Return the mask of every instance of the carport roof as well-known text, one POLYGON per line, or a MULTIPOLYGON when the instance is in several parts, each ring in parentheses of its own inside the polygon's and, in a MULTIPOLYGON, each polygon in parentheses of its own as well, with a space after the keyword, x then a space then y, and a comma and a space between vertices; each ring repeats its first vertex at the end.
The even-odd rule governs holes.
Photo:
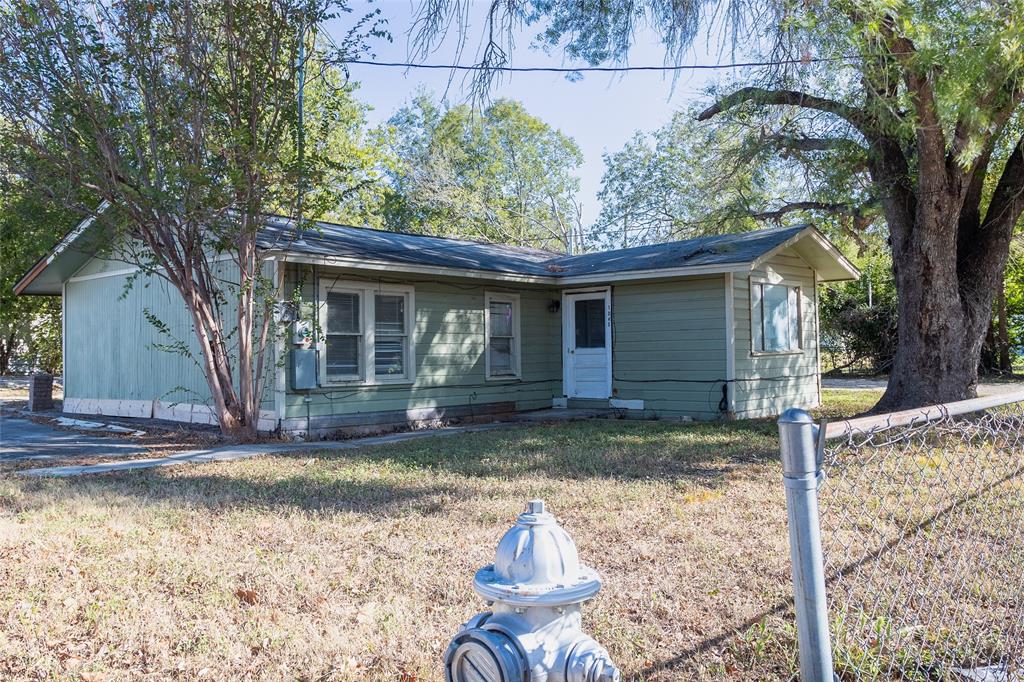
MULTIPOLYGON (((822 281, 855 279, 860 273, 813 225, 711 236, 572 256, 533 248, 354 227, 325 222, 312 222, 298 240, 293 219, 271 216, 258 236, 258 244, 270 258, 358 268, 364 267, 403 272, 427 272, 569 285, 749 270, 783 249, 792 248, 817 271, 822 281)), ((39 261, 14 288, 17 294, 60 294, 61 286, 90 256, 78 245, 91 222, 86 220, 68 235, 53 252, 39 261)))

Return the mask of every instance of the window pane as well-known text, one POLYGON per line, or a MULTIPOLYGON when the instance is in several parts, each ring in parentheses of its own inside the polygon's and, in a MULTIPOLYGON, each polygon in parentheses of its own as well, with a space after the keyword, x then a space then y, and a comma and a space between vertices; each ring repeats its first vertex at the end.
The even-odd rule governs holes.
POLYGON ((513 334, 513 308, 512 303, 491 301, 490 306, 490 333, 492 337, 511 337, 513 334))
POLYGON ((790 343, 789 348, 794 351, 800 347, 800 323, 799 288, 794 287, 789 289, 789 305, 790 311, 789 316, 790 320, 790 335, 789 339, 790 343))
POLYGON ((773 352, 790 350, 792 346, 790 339, 790 288, 782 285, 767 285, 763 286, 763 295, 762 299, 764 327, 764 351, 773 352))
POLYGON ((751 283, 751 324, 753 339, 753 350, 757 352, 764 352, 763 319, 763 285, 759 283, 751 283))
POLYGON ((326 341, 326 368, 328 380, 339 377, 351 377, 360 375, 359 364, 361 338, 357 336, 340 336, 328 335, 326 341))
POLYGON ((327 293, 327 333, 360 333, 359 295, 354 293, 331 292, 327 293))
POLYGON ((403 376, 405 372, 404 368, 405 356, 405 337, 377 337, 375 344, 375 372, 377 376, 403 376))
POLYGON ((405 334, 405 295, 375 295, 375 331, 379 334, 405 334))
POLYGON ((605 348, 605 303, 604 299, 575 300, 574 314, 575 318, 575 326, 576 348, 605 348))
POLYGON ((511 375, 515 374, 512 350, 512 338, 492 338, 490 341, 490 373, 492 376, 505 375, 511 375))

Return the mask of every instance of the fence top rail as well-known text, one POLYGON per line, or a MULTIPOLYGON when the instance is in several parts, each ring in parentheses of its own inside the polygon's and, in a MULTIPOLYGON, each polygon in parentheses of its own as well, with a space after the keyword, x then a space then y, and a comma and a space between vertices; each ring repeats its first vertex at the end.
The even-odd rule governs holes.
POLYGON ((825 439, 842 438, 854 433, 866 433, 877 429, 927 423, 949 417, 1016 403, 1024 401, 1024 390, 931 406, 878 415, 873 415, 842 421, 830 422, 825 425, 825 439))

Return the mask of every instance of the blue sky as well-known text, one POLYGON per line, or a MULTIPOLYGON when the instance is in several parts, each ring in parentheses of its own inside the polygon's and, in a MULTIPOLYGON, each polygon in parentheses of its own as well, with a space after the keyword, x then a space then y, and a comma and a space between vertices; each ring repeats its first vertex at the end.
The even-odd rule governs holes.
MULTIPOLYGON (((596 197, 603 169, 602 152, 619 150, 637 130, 650 131, 666 123, 674 112, 701 98, 701 89, 723 73, 706 71, 681 75, 673 90, 671 76, 652 72, 620 74, 586 74, 582 80, 572 83, 562 75, 542 73, 511 74, 492 93, 493 98, 504 97, 522 100, 528 111, 575 139, 586 159, 580 173, 585 222, 590 222, 600 209, 596 197)), ((360 82, 358 97, 375 108, 370 115, 371 123, 383 122, 422 87, 442 95, 448 87, 447 98, 454 104, 468 100, 468 91, 457 74, 449 88, 450 71, 439 71, 351 65, 352 78, 360 82)), ((390 45, 382 41, 375 43, 377 61, 408 61, 408 32, 419 0, 385 0, 369 5, 359 0, 353 4, 353 16, 358 16, 369 7, 380 7, 394 39, 390 45)), ((550 54, 528 47, 540 28, 528 27, 519 34, 512 57, 512 66, 581 66, 566 62, 561 53, 550 54)), ((663 52, 654 33, 642 31, 629 57, 632 65, 662 65, 663 52)), ((484 26, 483 19, 487 3, 479 0, 473 7, 469 42, 461 63, 475 62, 475 49, 484 26)), ((447 40, 426 62, 449 63, 455 58, 456 40, 447 40)), ((698 46, 690 57, 693 62, 718 62, 718 55, 709 55, 698 46)), ((347 26, 342 19, 326 29, 339 36, 347 26)))

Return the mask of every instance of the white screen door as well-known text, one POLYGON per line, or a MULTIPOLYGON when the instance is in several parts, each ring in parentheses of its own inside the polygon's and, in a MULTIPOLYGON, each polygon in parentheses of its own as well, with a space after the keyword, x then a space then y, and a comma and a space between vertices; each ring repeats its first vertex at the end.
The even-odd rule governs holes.
POLYGON ((593 292, 565 294, 563 312, 564 380, 567 397, 607 399, 611 395, 611 354, 610 291, 605 290, 593 292))

